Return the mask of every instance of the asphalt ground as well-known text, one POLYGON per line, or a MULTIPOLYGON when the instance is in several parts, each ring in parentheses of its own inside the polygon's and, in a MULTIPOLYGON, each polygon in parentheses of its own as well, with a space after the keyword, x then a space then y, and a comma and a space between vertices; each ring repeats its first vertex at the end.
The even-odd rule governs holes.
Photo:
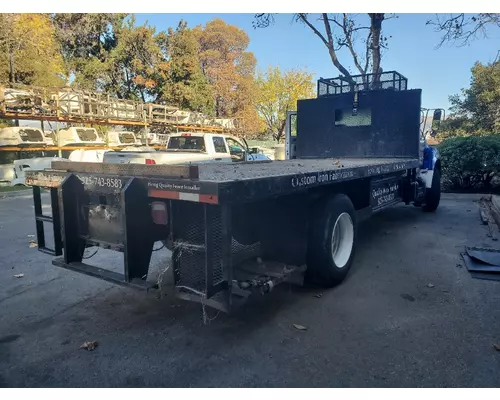
MULTIPOLYGON (((500 282, 471 279, 459 255, 465 245, 499 247, 487 234, 487 228, 479 223, 478 207, 472 195, 444 195, 437 213, 426 213, 412 206, 398 206, 375 215, 360 226, 359 243, 354 265, 346 281, 331 291, 282 285, 269 295, 257 298, 235 315, 228 315, 206 308, 205 324, 201 305, 114 285, 53 266, 50 257, 28 246, 35 232, 32 201, 29 192, 23 196, 0 198, 0 387, 380 387, 496 387, 500 385, 500 351, 495 351, 493 344, 500 344, 500 282), (93 352, 80 349, 82 342, 95 340, 99 344, 93 352), (308 330, 297 330, 292 324, 300 324, 308 330)), ((120 268, 120 257, 100 250, 91 261, 115 269, 120 268)), ((156 272, 166 264, 167 250, 155 252, 153 263, 156 272)))

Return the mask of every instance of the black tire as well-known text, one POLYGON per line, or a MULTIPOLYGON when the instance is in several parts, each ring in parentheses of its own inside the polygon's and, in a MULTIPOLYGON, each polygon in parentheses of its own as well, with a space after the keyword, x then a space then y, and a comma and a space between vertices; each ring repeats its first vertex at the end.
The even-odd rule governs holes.
POLYGON ((355 251, 357 236, 357 225, 355 209, 349 197, 343 194, 338 194, 323 203, 313 214, 311 221, 309 233, 308 252, 308 265, 306 277, 309 282, 325 287, 332 287, 342 282, 346 277, 352 264, 355 251), (334 243, 333 237, 335 225, 339 221, 339 231, 346 232, 345 234, 337 237, 340 238, 340 242, 334 243), (340 226, 349 226, 353 228, 351 233, 348 229, 344 231, 340 226), (345 251, 338 253, 334 250, 334 246, 339 249, 343 246, 345 251), (340 260, 343 266, 337 265, 335 259, 340 260), (334 256, 334 253, 343 255, 341 258, 334 256), (348 247, 352 237, 352 243, 350 248, 348 247), (345 245, 342 245, 342 240, 346 240, 345 245), (348 214, 348 218, 343 214, 348 214))
POLYGON ((427 212, 434 212, 438 207, 440 202, 441 188, 441 175, 439 167, 434 170, 432 181, 431 188, 427 189, 425 197, 425 203, 422 209, 427 212))

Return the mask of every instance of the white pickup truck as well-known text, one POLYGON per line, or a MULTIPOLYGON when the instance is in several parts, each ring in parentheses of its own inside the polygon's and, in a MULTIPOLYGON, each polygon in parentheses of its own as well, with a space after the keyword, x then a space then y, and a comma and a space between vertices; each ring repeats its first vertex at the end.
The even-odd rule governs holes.
POLYGON ((164 150, 154 151, 109 151, 104 154, 103 163, 119 163, 124 164, 131 163, 154 164, 174 164, 197 163, 217 163, 245 161, 255 161, 270 160, 265 154, 251 152, 247 144, 242 142, 240 139, 227 135, 207 133, 193 133, 187 132, 181 133, 171 134, 164 150))

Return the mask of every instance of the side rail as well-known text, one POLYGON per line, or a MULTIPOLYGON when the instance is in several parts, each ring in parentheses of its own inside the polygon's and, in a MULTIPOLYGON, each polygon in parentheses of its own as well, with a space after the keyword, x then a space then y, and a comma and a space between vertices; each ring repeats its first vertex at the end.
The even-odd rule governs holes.
POLYGON ((285 159, 292 159, 296 158, 296 152, 295 150, 297 134, 297 111, 287 111, 286 121, 285 126, 285 159))
POLYGON ((39 251, 54 256, 58 256, 62 255, 63 244, 62 239, 60 214, 59 191, 60 184, 64 176, 60 174, 46 173, 43 171, 26 171, 26 184, 32 186, 35 217, 37 244, 39 251), (52 224, 53 228, 54 248, 46 248, 46 239, 44 226, 44 222, 52 224), (42 200, 42 190, 48 190, 50 193, 50 201, 51 215, 47 215, 43 213, 42 200))
POLYGON ((58 187, 49 187, 51 203, 51 215, 47 215, 43 214, 41 194, 41 186, 32 186, 36 228, 36 235, 38 246, 38 250, 44 253, 54 256, 58 256, 62 255, 62 242, 60 217, 58 195, 58 187), (53 228, 54 247, 53 249, 46 247, 46 240, 44 226, 44 222, 52 224, 53 228))

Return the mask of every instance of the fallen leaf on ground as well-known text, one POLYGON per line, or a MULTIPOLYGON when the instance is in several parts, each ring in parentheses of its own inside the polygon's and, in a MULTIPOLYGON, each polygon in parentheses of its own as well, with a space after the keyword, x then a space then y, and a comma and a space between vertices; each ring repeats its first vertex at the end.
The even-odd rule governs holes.
POLYGON ((95 349, 98 345, 98 342, 96 341, 85 341, 80 347, 80 349, 85 349, 89 351, 91 351, 95 349))
POLYGON ((36 241, 32 240, 31 240, 29 244, 29 247, 32 248, 37 247, 38 245, 36 241))
POLYGON ((404 299, 407 300, 411 302, 415 301, 415 298, 412 296, 408 294, 403 294, 399 295, 404 299))
POLYGON ((23 278, 24 276, 24 274, 22 273, 20 274, 15 274, 14 277, 17 278, 23 278))
POLYGON ((493 343, 493 347, 496 351, 500 351, 500 345, 494 344, 493 343))
POLYGON ((308 329, 304 326, 299 324, 293 324, 293 327, 299 330, 306 330, 308 329))
POLYGON ((426 286, 429 288, 433 288, 436 286, 434 284, 430 283, 426 286))

